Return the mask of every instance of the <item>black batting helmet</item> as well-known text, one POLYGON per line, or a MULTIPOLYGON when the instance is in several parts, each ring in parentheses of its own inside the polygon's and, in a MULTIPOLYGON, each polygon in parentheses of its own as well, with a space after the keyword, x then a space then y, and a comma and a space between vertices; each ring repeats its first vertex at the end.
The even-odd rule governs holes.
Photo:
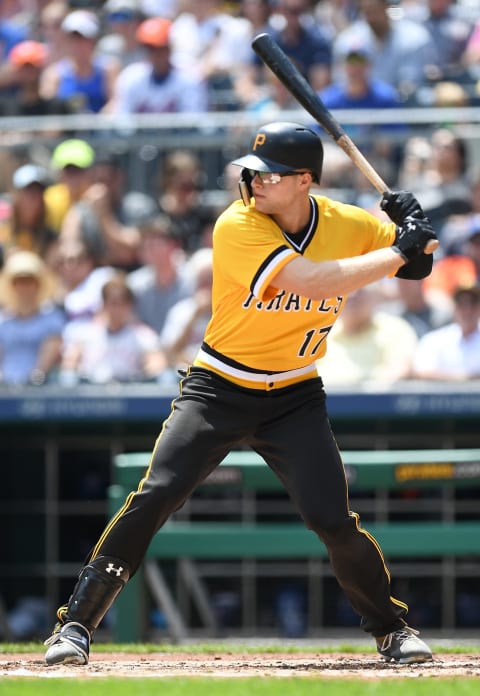
POLYGON ((235 160, 231 163, 256 171, 282 173, 296 169, 309 169, 313 174, 313 179, 316 183, 320 182, 323 163, 323 147, 320 137, 312 130, 299 124, 287 122, 275 122, 262 126, 256 133, 252 141, 250 152, 246 155, 235 160))

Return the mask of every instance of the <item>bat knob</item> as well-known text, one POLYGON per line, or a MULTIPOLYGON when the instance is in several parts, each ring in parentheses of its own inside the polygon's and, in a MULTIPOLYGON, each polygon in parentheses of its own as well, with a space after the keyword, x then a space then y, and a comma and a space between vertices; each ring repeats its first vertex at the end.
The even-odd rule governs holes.
POLYGON ((429 254, 433 254, 439 246, 439 241, 435 239, 431 239, 426 245, 424 249, 424 253, 429 254))

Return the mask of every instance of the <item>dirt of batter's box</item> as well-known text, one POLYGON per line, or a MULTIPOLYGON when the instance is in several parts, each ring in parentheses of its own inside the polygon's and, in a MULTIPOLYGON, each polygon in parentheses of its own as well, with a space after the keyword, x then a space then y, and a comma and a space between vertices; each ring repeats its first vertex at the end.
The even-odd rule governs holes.
POLYGON ((399 665, 385 662, 374 654, 350 654, 344 653, 320 654, 311 652, 291 654, 274 653, 254 655, 223 652, 206 655, 187 653, 152 653, 145 655, 126 653, 93 653, 88 666, 68 665, 47 666, 40 654, 13 654, 0 656, 0 677, 12 676, 96 678, 104 676, 135 677, 173 677, 177 676, 248 677, 254 676, 289 677, 299 676, 368 679, 429 676, 438 678, 465 677, 480 677, 480 655, 458 654, 440 654, 431 662, 412 665, 399 665))

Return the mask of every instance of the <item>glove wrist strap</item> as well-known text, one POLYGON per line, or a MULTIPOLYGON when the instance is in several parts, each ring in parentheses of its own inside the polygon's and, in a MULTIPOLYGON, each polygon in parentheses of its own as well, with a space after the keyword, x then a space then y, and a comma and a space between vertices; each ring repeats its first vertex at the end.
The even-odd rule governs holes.
POLYGON ((401 256, 402 259, 406 262, 407 262, 410 260, 406 254, 397 246, 392 244, 391 249, 401 256))

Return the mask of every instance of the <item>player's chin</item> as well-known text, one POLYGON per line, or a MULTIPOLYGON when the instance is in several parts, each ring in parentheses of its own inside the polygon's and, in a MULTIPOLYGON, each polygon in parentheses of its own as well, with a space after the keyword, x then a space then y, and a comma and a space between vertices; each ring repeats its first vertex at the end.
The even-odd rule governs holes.
POLYGON ((270 214, 273 212, 271 203, 269 204, 265 196, 259 195, 255 197, 255 208, 260 212, 266 214, 270 214))

